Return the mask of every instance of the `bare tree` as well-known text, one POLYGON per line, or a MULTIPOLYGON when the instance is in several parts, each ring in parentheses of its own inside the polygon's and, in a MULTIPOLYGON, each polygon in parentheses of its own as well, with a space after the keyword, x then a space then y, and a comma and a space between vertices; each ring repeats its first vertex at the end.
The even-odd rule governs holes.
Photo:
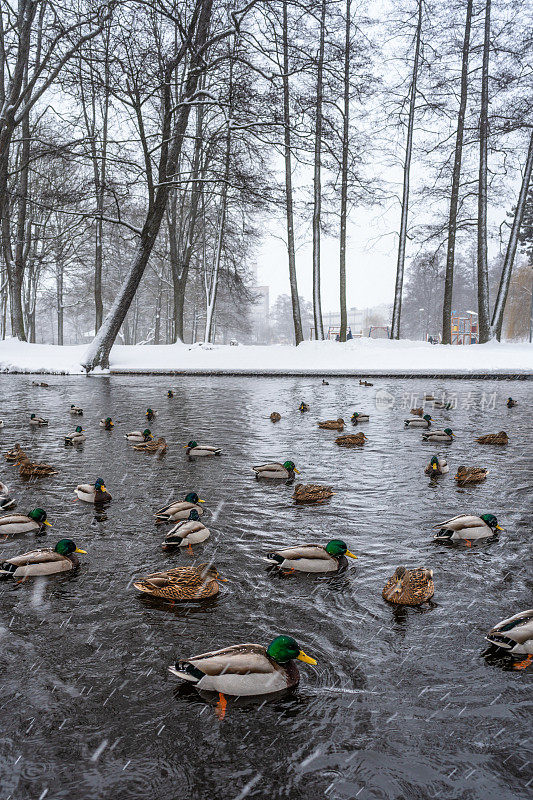
POLYGON ((488 342, 490 335, 489 297, 487 246, 487 211, 488 149, 489 125, 488 115, 489 97, 489 72, 491 0, 485 0, 485 13, 481 87, 481 100, 479 124, 479 141, 480 145, 479 168, 478 195, 477 259, 478 313, 479 343, 488 342))
POLYGON ((321 305, 320 247, 321 233, 321 213, 322 195, 321 172, 322 136, 323 114, 323 81, 326 19, 326 0, 321 0, 319 39, 319 48, 316 66, 317 70, 315 112, 315 135, 313 193, 313 218, 312 222, 313 238, 313 305, 315 336, 316 339, 324 339, 324 335, 321 305))

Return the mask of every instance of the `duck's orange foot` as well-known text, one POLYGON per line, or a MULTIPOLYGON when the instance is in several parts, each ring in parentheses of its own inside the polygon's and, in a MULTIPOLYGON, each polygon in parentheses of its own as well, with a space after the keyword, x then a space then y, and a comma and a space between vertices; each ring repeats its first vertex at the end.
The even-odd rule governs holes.
POLYGON ((289 568, 291 569, 286 569, 282 571, 282 574, 287 576, 291 575, 296 572, 295 568, 289 568))
POLYGON ((223 693, 219 693, 219 699, 216 705, 215 710, 215 714, 221 722, 224 718, 226 713, 227 701, 223 693))
POLYGON ((472 541, 467 539, 465 541, 464 539, 466 547, 471 547, 472 545, 472 541))
POLYGON ((187 547, 187 551, 191 556, 194 555, 193 549, 191 543, 188 543, 187 547))
POLYGON ((527 668, 533 661, 533 654, 530 654, 523 660, 514 664, 513 669, 516 670, 523 670, 527 668))

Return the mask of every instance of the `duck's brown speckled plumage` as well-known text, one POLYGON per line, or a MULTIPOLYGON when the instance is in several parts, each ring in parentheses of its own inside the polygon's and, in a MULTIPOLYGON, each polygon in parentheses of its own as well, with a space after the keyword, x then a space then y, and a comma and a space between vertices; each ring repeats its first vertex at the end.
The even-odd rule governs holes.
POLYGON ((296 504, 304 504, 323 503, 334 495, 331 486, 327 486, 312 484, 302 484, 300 483, 295 486, 294 492, 292 496, 296 504))
POLYGON ((489 470, 485 468, 459 466, 456 474, 455 479, 460 485, 468 483, 477 483, 486 479, 489 470))
POLYGON ((339 437, 335 439, 336 444, 342 447, 361 446, 365 444, 366 438, 365 434, 361 432, 356 434, 347 434, 339 437))
POLYGON ((275 423, 281 420, 281 415, 277 412, 272 412, 270 415, 270 420, 274 423, 275 423))
POLYGON ((504 445, 508 444, 509 439, 507 434, 503 431, 495 434, 489 434, 481 436, 476 438, 476 442, 482 444, 487 444, 504 445))
POLYGON ((344 421, 341 417, 336 420, 329 420, 318 422, 318 426, 324 429, 342 431, 344 428, 344 421))
POLYGON ((432 571, 425 568, 406 569, 405 567, 398 567, 393 575, 388 579, 382 591, 382 595, 385 600, 394 604, 409 605, 418 605, 430 599, 434 593, 434 585, 432 577, 432 571))
POLYGON ((214 567, 208 567, 206 563, 193 567, 180 567, 165 571, 151 574, 134 582, 133 586, 143 593, 151 596, 172 601, 203 600, 214 596, 219 592, 218 573, 214 567))

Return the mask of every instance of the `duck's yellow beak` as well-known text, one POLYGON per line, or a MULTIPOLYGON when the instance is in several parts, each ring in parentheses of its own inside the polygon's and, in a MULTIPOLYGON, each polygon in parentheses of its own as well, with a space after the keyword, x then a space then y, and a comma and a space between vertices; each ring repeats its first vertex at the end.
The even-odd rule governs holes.
POLYGON ((357 559, 358 557, 349 551, 347 550, 345 555, 350 557, 354 559, 357 559))
POLYGON ((101 486, 100 489, 102 492, 106 492, 108 490, 104 487, 106 486, 101 486))
POLYGON ((200 503, 205 503, 205 500, 199 498, 198 501, 200 503))
POLYGON ((496 524, 496 529, 501 531, 505 531, 506 530, 501 527, 502 526, 497 525, 496 524))
POLYGON ((46 520, 43 520, 43 524, 48 525, 46 526, 52 527, 51 523, 46 520))
POLYGON ((82 549, 76 548, 74 552, 82 554, 87 554, 87 551, 86 551, 82 549))
POLYGON ((294 468, 294 472, 297 474, 300 474, 300 471, 298 469, 294 468))
POLYGON ((317 665, 318 662, 314 659, 307 655, 302 651, 300 649, 297 659, 303 662, 313 665, 317 665))
POLYGON ((437 470, 437 464, 434 463, 432 466, 433 470, 437 470))

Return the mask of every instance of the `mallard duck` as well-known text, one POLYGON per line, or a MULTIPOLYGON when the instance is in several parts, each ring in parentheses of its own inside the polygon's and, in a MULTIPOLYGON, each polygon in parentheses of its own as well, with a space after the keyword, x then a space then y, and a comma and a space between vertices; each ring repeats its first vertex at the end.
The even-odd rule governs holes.
POLYGON ((356 425, 357 423, 370 421, 369 420, 369 414, 364 413, 360 412, 354 412, 351 417, 351 421, 353 425, 356 425))
POLYGON ((41 532, 44 525, 51 526, 47 519, 47 514, 42 508, 35 508, 26 515, 20 514, 9 514, 0 516, 0 535, 5 537, 32 532, 41 532))
POLYGON ((511 397, 509 397, 506 404, 508 408, 511 408, 517 405, 517 401, 516 401, 511 397))
POLYGON ((424 401, 427 402, 434 401, 435 399, 433 395, 431 394, 425 394, 424 397, 424 401))
POLYGON ((167 392, 167 396, 168 398, 172 398, 174 397, 174 393, 173 391, 169 389, 167 392))
POLYGON ((111 417, 106 417, 108 418, 104 418, 100 419, 100 424, 99 422, 100 427, 102 427, 107 430, 111 430, 114 426, 114 422, 113 422, 111 417))
POLYGON ((0 421, 0 429, 4 427, 4 422, 1 418, 0 421))
POLYGON ((110 502, 112 498, 105 486, 103 479, 97 478, 94 484, 79 484, 74 491, 78 498, 84 502, 97 504, 110 502))
POLYGON ((216 568, 207 564, 201 564, 195 567, 180 567, 151 574, 134 582, 133 586, 144 594, 158 598, 173 601, 205 600, 219 593, 218 572, 216 568))
POLYGON ((267 554, 267 560, 280 569, 310 573, 320 573, 337 572, 341 569, 344 570, 347 566, 346 556, 354 559, 358 558, 347 549, 347 544, 343 540, 333 539, 325 546, 314 544, 297 545, 293 547, 285 548, 267 554))
POLYGON ((240 644, 177 661, 169 670, 174 675, 195 685, 198 689, 217 692, 222 695, 255 696, 278 692, 296 686, 299 681, 299 672, 292 659, 315 665, 316 661, 304 653, 292 637, 283 635, 275 638, 266 649, 260 645, 250 643, 240 644))
POLYGON ((31 426, 44 426, 48 425, 48 420, 41 417, 38 417, 36 414, 32 413, 29 421, 31 426))
POLYGON ((79 549, 71 539, 62 539, 56 545, 54 549, 40 549, 32 551, 4 560, 0 557, 0 579, 17 578, 23 579, 33 576, 46 576, 71 570, 79 566, 79 560, 76 554, 86 554, 85 550, 79 549))
POLYGON ((308 412, 310 409, 308 404, 302 401, 300 404, 299 409, 299 410, 301 413, 308 412))
POLYGON ((452 442, 455 435, 450 428, 447 428, 443 430, 437 430, 427 433, 422 436, 423 441, 436 442, 440 443, 443 442, 452 442))
POLYGON ((154 420, 157 415, 157 411, 155 411, 150 408, 149 407, 145 413, 145 415, 148 421, 150 421, 154 420))
POLYGON ((370 387, 374 384, 365 380, 364 381, 360 380, 359 381, 359 385, 365 386, 366 387, 370 387))
POLYGON ((84 429, 80 426, 76 426, 75 432, 65 437, 65 445, 75 445, 82 444, 86 438, 84 434, 84 429))
POLYGON ((476 438, 475 442, 482 444, 507 445, 509 440, 506 432, 502 431, 496 434, 489 434, 476 438))
POLYGON ((425 474, 432 476, 439 475, 447 474, 449 471, 449 467, 447 462, 445 458, 439 454, 435 456, 434 455, 425 469, 425 474))
POLYGON ((264 464, 252 467, 257 479, 261 478, 270 479, 285 479, 294 480, 295 474, 300 474, 300 471, 295 467, 294 462, 288 460, 284 463, 272 462, 268 462, 264 464))
POLYGON ((179 522, 169 531, 162 546, 165 549, 171 549, 174 547, 184 547, 203 542, 210 536, 210 530, 200 522, 200 516, 197 510, 193 508, 190 511, 187 520, 179 522))
POLYGON ((404 428, 415 428, 419 427, 426 428, 430 428, 433 421, 429 414, 425 414, 422 418, 418 418, 408 419, 404 421, 404 428))
POLYGON ((0 482, 0 511, 6 511, 12 508, 16 505, 16 501, 9 495, 10 490, 4 483, 0 482))
POLYGON ((360 446, 364 445, 367 440, 367 438, 363 432, 356 434, 350 434, 344 435, 335 439, 335 443, 340 446, 343 447, 360 446))
POLYGON ((16 465, 19 466, 19 472, 21 476, 29 478, 34 477, 45 477, 57 474, 57 470, 51 465, 46 463, 32 462, 27 458, 25 457, 16 462, 16 465))
POLYGON ((185 447, 187 455, 193 457, 202 457, 217 456, 221 455, 222 449, 214 446, 198 444, 195 440, 191 440, 185 447))
POLYGON ((476 483, 481 482, 486 479, 489 469, 477 467, 473 467, 459 466, 456 474, 455 479, 460 485, 468 483, 476 483))
POLYGON ((499 526, 497 518, 491 514, 484 514, 480 516, 462 514, 432 527, 438 530, 434 537, 435 540, 443 541, 458 540, 464 540, 468 541, 493 537, 497 535, 497 531, 505 530, 499 526))
POLYGON ((22 450, 20 444, 16 443, 13 448, 12 448, 5 453, 4 456, 7 462, 11 463, 15 463, 23 458, 27 458, 25 451, 22 450))
POLYGON ((508 653, 515 655, 529 654, 529 658, 517 665, 519 668, 523 668, 531 662, 533 654, 533 609, 528 609, 500 622, 489 631, 485 638, 493 645, 508 653))
POLYGON ((453 404, 453 403, 449 401, 439 400, 434 400, 433 403, 433 407, 437 409, 444 409, 448 410, 452 408, 453 404))
POLYGON ((385 600, 394 604, 409 605, 413 606, 418 605, 429 600, 434 594, 433 570, 424 568, 407 569, 403 566, 399 566, 387 581, 382 591, 382 595, 385 600))
POLYGON ((324 429, 342 431, 344 428, 344 421, 341 417, 336 420, 327 420, 322 422, 318 422, 318 427, 324 429))
POLYGON ((144 431, 134 431, 124 435, 127 440, 132 443, 141 443, 151 441, 153 437, 149 429, 145 429, 144 431))
POLYGON ((329 385, 329 382, 324 379, 322 381, 322 385, 329 385))
POLYGON ((69 411, 70 414, 73 415, 82 416, 83 414, 83 410, 81 407, 77 407, 75 404, 71 404, 69 411))
POLYGON ((295 486, 293 496, 292 496, 296 504, 306 504, 321 503, 331 498, 335 493, 331 491, 331 486, 326 486, 311 484, 307 484, 305 485, 300 483, 295 486))
POLYGON ((159 437, 157 440, 145 442, 138 444, 134 445, 133 449, 140 450, 144 452, 153 453, 157 452, 161 454, 167 452, 167 445, 165 437, 159 437))
POLYGON ((277 412, 272 412, 270 415, 270 420, 274 423, 275 423, 281 420, 281 415, 277 412))
POLYGON ((204 511, 198 504, 206 501, 201 500, 195 492, 191 492, 186 495, 183 501, 175 501, 158 510, 155 515, 156 519, 160 521, 171 522, 188 519, 191 510, 195 509, 199 515, 203 515, 204 511))
POLYGON ((44 382, 32 381, 32 385, 34 386, 41 387, 48 387, 49 385, 48 383, 44 382))
POLYGON ((417 407, 419 408, 411 408, 410 410, 410 414, 417 416, 422 417, 424 413, 424 411, 422 407, 417 407))

